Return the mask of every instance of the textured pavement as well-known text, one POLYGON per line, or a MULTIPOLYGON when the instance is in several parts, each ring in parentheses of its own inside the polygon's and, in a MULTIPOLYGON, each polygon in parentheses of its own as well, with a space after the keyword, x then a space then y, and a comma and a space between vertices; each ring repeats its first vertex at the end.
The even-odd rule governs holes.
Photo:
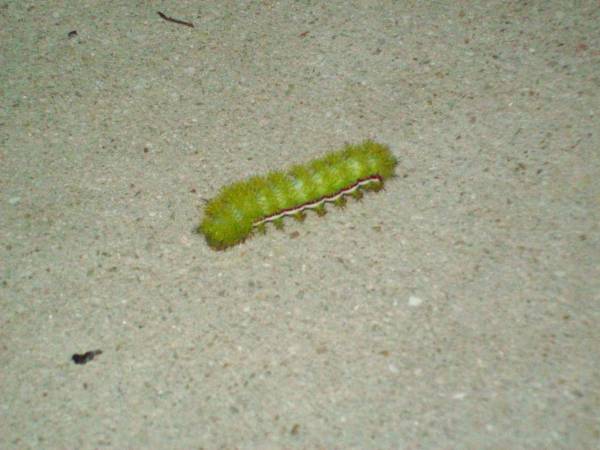
POLYGON ((191 2, 3 2, 0 11, 0 449, 276 449, 430 449, 592 449, 600 443, 600 11, 598 1, 348 2, 332 1, 191 2), (283 231, 272 229, 230 250, 216 253, 193 230, 202 218, 203 204, 225 183, 311 159, 367 137, 388 144, 399 160, 397 175, 383 191, 301 223, 288 220, 283 231), (164 20, 156 12, 194 24, 194 28, 164 20))

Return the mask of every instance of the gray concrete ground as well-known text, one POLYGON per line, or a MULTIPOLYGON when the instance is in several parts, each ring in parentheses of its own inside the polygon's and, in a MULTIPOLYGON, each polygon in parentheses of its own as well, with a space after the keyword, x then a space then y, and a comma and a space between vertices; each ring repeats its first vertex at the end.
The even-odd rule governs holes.
POLYGON ((600 155, 600 6, 597 1, 394 2, 390 1, 134 2, 3 1, 0 5, 1 91, 0 148, 0 449, 399 448, 536 448, 593 449, 600 444, 600 155), (340 210, 255 237, 226 252, 213 252, 193 230, 202 217, 203 202, 233 180, 300 162, 369 137, 388 144, 399 159, 398 176, 381 191, 340 210), (103 351, 87 364, 74 364, 72 355, 98 349, 103 351), (156 12, 194 23, 194 28, 161 19, 156 12))

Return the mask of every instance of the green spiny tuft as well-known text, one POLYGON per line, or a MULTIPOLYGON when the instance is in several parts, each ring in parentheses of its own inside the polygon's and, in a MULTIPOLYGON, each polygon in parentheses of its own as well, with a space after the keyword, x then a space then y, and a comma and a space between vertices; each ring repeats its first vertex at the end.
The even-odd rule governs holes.
POLYGON ((325 215, 326 215, 327 211, 324 204, 321 204, 312 209, 316 212, 317 215, 321 217, 325 215))
POLYGON ((341 208, 345 208, 347 201, 345 197, 340 197, 334 201, 334 205, 337 207, 341 208))

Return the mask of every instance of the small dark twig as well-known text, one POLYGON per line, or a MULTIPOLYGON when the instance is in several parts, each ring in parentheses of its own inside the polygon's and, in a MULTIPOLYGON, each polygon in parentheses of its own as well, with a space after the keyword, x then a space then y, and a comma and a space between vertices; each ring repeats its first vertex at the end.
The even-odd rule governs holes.
POLYGON ((94 359, 94 357, 99 355, 102 354, 102 350, 93 350, 95 351, 90 351, 86 352, 83 354, 74 354, 72 357, 73 362, 76 364, 85 364, 90 361, 94 359))
POLYGON ((194 28, 194 27, 193 23, 180 20, 167 16, 161 12, 160 11, 156 13, 163 19, 170 22, 194 28))

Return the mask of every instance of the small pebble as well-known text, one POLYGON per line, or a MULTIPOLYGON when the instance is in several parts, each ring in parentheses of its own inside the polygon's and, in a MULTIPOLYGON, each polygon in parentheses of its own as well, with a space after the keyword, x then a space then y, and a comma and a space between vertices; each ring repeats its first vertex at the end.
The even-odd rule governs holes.
POLYGON ((423 301, 421 298, 412 295, 409 297, 408 304, 409 306, 414 307, 419 306, 421 305, 423 301))

